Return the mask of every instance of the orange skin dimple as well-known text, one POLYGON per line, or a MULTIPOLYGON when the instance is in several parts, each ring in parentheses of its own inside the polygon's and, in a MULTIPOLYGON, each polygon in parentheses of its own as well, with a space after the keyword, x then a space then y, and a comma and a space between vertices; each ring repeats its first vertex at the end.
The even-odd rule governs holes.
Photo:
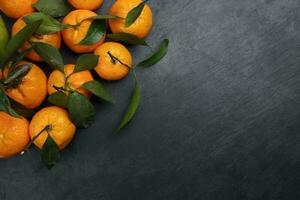
POLYGON ((119 20, 113 19, 109 20, 109 24, 111 29, 113 33, 118 33, 123 32, 135 35, 140 38, 144 38, 148 35, 151 30, 153 24, 152 13, 150 7, 146 4, 141 14, 131 26, 127 27, 125 25, 125 17, 126 19, 128 13, 142 2, 141 0, 117 0, 110 9, 109 14, 112 15, 118 16, 124 18, 124 19, 117 19, 119 20))
MULTIPOLYGON (((58 33, 54 33, 46 35, 36 36, 32 36, 30 39, 35 42, 41 42, 49 44, 58 49, 61 47, 61 36, 60 32, 56 32, 58 33)), ((12 28, 12 36, 14 36, 26 26, 26 24, 21 17, 15 23, 12 28)), ((28 58, 33 61, 40 62, 44 60, 33 50, 27 55, 27 59, 28 58)), ((24 50, 27 49, 31 47, 30 43, 26 41, 22 47, 21 46, 20 50, 24 50)))
POLYGON ((22 152, 24 149, 28 144, 30 140, 28 128, 29 126, 29 122, 24 118, 15 118, 3 112, 0 112, 0 128, 1 126, 0 133, 0 158, 7 158, 15 155, 22 152))
POLYGON ((2 12, 6 15, 11 18, 17 19, 27 14, 35 11, 33 7, 32 8, 32 4, 36 3, 39 0, 0 0, 0 8, 2 12))
POLYGON ((78 25, 78 27, 74 28, 75 27, 65 29, 62 31, 63 39, 66 45, 73 51, 77 53, 85 53, 92 52, 100 45, 104 42, 105 36, 103 36, 99 42, 95 44, 89 45, 80 45, 80 42, 85 38, 90 26, 92 22, 92 20, 84 20, 91 17, 97 16, 97 14, 89 10, 75 10, 71 12, 63 19, 63 24, 67 25, 71 25, 75 26, 78 25))
POLYGON ((128 75, 130 69, 126 66, 117 61, 113 63, 111 58, 108 53, 109 52, 115 57, 117 58, 123 63, 131 67, 132 63, 132 57, 130 53, 127 49, 126 47, 119 43, 113 42, 106 42, 96 49, 95 52, 96 55, 99 55, 100 59, 99 58, 98 64, 95 70, 101 78, 111 81, 115 80, 119 80, 123 78, 128 75))
POLYGON ((67 84, 70 89, 75 90, 89 98, 92 94, 87 90, 81 87, 81 85, 87 82, 94 80, 91 73, 88 70, 75 73, 71 75, 69 75, 73 72, 75 65, 71 64, 67 64, 64 68, 64 74, 58 70, 54 70, 50 75, 48 81, 48 92, 50 96, 52 94, 58 91, 52 86, 60 87, 64 87, 66 82, 67 81, 68 84, 67 84), (66 81, 66 76, 68 79, 66 81))
POLYGON ((78 9, 95 10, 101 7, 101 6, 103 2, 103 0, 68 0, 71 5, 75 8, 78 9))
POLYGON ((29 126, 29 131, 31 139, 32 139, 38 134, 47 126, 51 126, 49 132, 43 131, 40 136, 37 137, 34 143, 38 148, 42 149, 43 146, 47 138, 49 133, 52 138, 58 146, 60 150, 64 149, 71 141, 75 134, 76 130, 76 126, 72 123, 70 119, 67 111, 59 107, 53 106, 44 108, 35 114, 32 119, 29 126))
MULTIPOLYGON (((37 65, 33 64, 32 63, 32 67, 30 71, 24 76, 20 85, 16 88, 9 88, 6 90, 6 94, 11 98, 17 102, 23 105, 27 108, 29 109, 33 109, 37 107, 43 102, 46 97, 47 93, 47 78, 45 74, 37 65)), ((18 65, 26 64, 30 62, 21 61, 18 65)))

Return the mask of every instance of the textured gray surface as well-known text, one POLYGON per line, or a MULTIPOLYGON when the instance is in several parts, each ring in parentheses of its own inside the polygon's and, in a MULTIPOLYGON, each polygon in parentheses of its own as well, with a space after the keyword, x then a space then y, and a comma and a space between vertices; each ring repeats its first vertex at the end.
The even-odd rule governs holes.
MULTIPOLYGON (((132 82, 129 78, 117 83, 107 84, 108 88, 116 98, 118 103, 114 106, 97 103, 97 122, 89 130, 80 130, 70 148, 64 152, 60 163, 50 172, 43 167, 40 161, 38 152, 33 149, 31 154, 6 160, 0 160, 0 199, 13 200, 78 200, 136 200, 173 199, 184 200, 300 200, 300 65, 300 5, 298 0, 166 0, 160 1, 154 0, 149 2, 155 14, 155 25, 148 39, 154 45, 167 34, 171 42, 168 56, 153 68, 139 71, 138 76, 142 83, 143 91, 142 103, 134 122, 119 135, 111 134, 129 97, 132 82)), ((147 49, 139 48, 131 48, 135 61, 148 55, 147 49)), ((68 62, 74 62, 74 56, 69 50, 63 50, 68 62)), ((104 13, 112 2, 107 0, 99 13, 104 13)))

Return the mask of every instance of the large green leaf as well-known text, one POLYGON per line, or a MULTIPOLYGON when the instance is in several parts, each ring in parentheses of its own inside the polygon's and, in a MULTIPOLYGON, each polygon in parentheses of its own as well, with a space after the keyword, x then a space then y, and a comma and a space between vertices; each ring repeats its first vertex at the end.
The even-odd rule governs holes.
POLYGON ((70 117, 71 119, 77 126, 86 128, 90 126, 92 123, 94 119, 95 115, 95 109, 93 105, 91 103, 88 98, 81 94, 75 91, 69 95, 68 106, 68 108, 70 113, 70 117))
POLYGON ((2 63, 0 64, 0 68, 11 58, 24 43, 25 41, 29 39, 32 35, 39 27, 42 22, 42 20, 38 20, 29 25, 26 26, 13 37, 8 43, 5 49, 5 52, 3 56, 2 63))
POLYGON ((47 63, 52 67, 63 72, 64 72, 64 65, 62 56, 57 48, 54 47, 48 44, 39 42, 34 42, 36 43, 32 43, 34 49, 45 61, 47 63))
POLYGON ((0 63, 3 61, 1 61, 3 56, 6 49, 6 45, 7 45, 9 38, 8 32, 6 28, 5 24, 1 15, 0 16, 0 63))
POLYGON ((95 80, 84 83, 81 87, 82 87, 88 90, 95 95, 101 99, 111 103, 114 101, 113 98, 107 91, 101 83, 95 80))
POLYGON ((68 107, 68 96, 61 92, 57 92, 52 94, 48 97, 48 102, 49 102, 54 105, 66 108, 68 107))
POLYGON ((53 18, 52 17, 40 12, 36 12, 29 15, 27 15, 22 19, 27 23, 25 24, 30 24, 38 20, 42 20, 42 23, 35 33, 39 35, 44 35, 53 33, 61 31, 63 29, 63 25, 57 20, 53 18))
POLYGON ((158 50, 151 56, 147 59, 141 62, 136 66, 140 67, 149 67, 154 65, 162 59, 167 53, 168 49, 169 41, 168 39, 164 39, 160 45, 158 50))
POLYGON ((93 20, 93 21, 90 26, 88 31, 84 39, 80 41, 79 45, 89 45, 93 44, 98 43, 101 39, 106 33, 107 29, 106 22, 106 20, 93 20))
POLYGON ((125 26, 128 27, 132 25, 140 15, 142 12, 148 0, 144 0, 146 1, 141 2, 139 5, 134 8, 128 13, 126 18, 125 21, 125 26))
POLYGON ((114 41, 120 42, 132 45, 136 45, 149 46, 145 40, 143 39, 141 39, 134 35, 126 33, 114 33, 112 34, 107 34, 106 37, 114 41))
POLYGON ((58 145, 55 142, 50 135, 49 133, 48 136, 42 148, 41 157, 42 161, 49 170, 55 166, 59 160, 60 158, 60 153, 58 145))
POLYGON ((65 0, 40 0, 32 6, 35 8, 39 11, 47 14, 53 17, 61 17, 67 15, 70 11, 74 10, 73 9, 69 3, 65 0))
POLYGON ((99 56, 94 54, 82 54, 77 60, 77 62, 75 68, 73 72, 74 73, 87 70, 90 70, 96 67, 98 63, 99 59, 99 56))
POLYGON ((125 127, 133 118, 137 110, 140 103, 141 95, 141 89, 140 85, 135 76, 134 75, 135 81, 135 85, 132 94, 131 100, 127 108, 127 110, 121 121, 119 126, 116 131, 118 132, 119 131, 125 127))

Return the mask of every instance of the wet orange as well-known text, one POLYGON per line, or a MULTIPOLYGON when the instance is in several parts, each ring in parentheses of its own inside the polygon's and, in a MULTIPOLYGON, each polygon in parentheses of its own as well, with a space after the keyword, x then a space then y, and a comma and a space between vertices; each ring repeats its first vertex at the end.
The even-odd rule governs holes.
POLYGON ((29 13, 34 12, 34 7, 33 9, 32 4, 36 3, 39 0, 0 0, 0 8, 2 11, 4 13, 9 17, 17 19, 29 13))
POLYGON ((72 140, 75 134, 76 130, 76 126, 72 123, 70 119, 67 111, 59 107, 54 106, 50 106, 42 109, 34 115, 30 123, 29 127, 29 131, 31 139, 35 138, 35 136, 37 136, 34 142, 34 143, 38 148, 42 149, 43 146, 49 134, 61 150, 65 148, 72 140), (50 130, 41 132, 47 125, 50 130), (41 133, 38 137, 37 135, 40 133, 41 133))
MULTIPOLYGON (((37 107, 43 102, 46 97, 47 93, 47 78, 44 72, 36 65, 32 63, 32 67, 30 71, 24 76, 21 82, 17 88, 10 88, 6 89, 6 94, 11 98, 17 102, 30 109, 33 109, 37 107)), ((18 66, 24 64, 31 63, 23 61, 18 63, 18 66)))
POLYGON ((73 51, 77 53, 84 53, 93 52, 98 46, 104 42, 105 36, 103 36, 99 42, 95 44, 87 45, 81 45, 80 42, 85 38, 90 26, 91 26, 92 20, 88 20, 88 18, 92 17, 97 16, 97 14, 89 10, 85 10, 81 9, 82 10, 75 10, 69 13, 63 20, 63 24, 68 25, 77 26, 75 27, 68 28, 62 31, 63 39, 66 45, 73 51))
POLYGON ((72 73, 74 69, 75 65, 71 64, 67 64, 64 68, 64 75, 61 71, 57 70, 54 70, 50 75, 48 81, 48 91, 49 95, 54 93, 58 91, 52 86, 61 87, 62 87, 67 90, 75 90, 88 97, 90 97, 91 93, 87 90, 81 87, 81 85, 87 82, 94 80, 90 71, 83 71, 72 74, 72 73))
POLYGON ((95 70, 100 77, 106 80, 119 80, 125 77, 129 72, 132 62, 132 57, 130 53, 126 47, 119 43, 113 42, 106 42, 96 49, 94 53, 100 56, 97 67, 96 66, 95 70), (118 60, 112 58, 112 56, 118 59, 118 60))
POLYGON ((99 6, 100 8, 103 2, 103 0, 68 0, 69 2, 74 8, 79 9, 95 10, 99 8, 99 6))
MULTIPOLYGON (((40 42, 49 44, 58 49, 61 47, 61 36, 60 32, 56 32, 58 33, 54 33, 46 35, 36 35, 31 37, 30 40, 32 40, 34 42, 40 42)), ((23 29, 26 25, 22 18, 19 18, 14 24, 12 28, 12 36, 16 35, 19 31, 23 29)), ((33 61, 40 62, 44 60, 33 50, 27 55, 27 59, 28 58, 33 61)), ((24 50, 30 48, 31 46, 29 42, 25 42, 23 46, 22 46, 20 50, 24 50)))
POLYGON ((135 35, 140 38, 144 38, 148 35, 151 30, 153 22, 152 16, 152 12, 149 6, 146 4, 141 14, 131 26, 127 27, 125 25, 125 17, 126 19, 128 13, 142 2, 141 0, 117 0, 110 9, 109 14, 112 15, 118 16, 124 18, 124 19, 119 19, 117 20, 113 19, 109 20, 109 24, 111 29, 113 33, 118 33, 123 32, 135 35))
POLYGON ((5 158, 10 157, 19 153, 22 152, 29 142, 30 141, 29 130, 28 132, 29 122, 24 118, 16 118, 9 115, 3 112, 0 112, 0 128, 1 126, 0 133, 0 158, 5 158))

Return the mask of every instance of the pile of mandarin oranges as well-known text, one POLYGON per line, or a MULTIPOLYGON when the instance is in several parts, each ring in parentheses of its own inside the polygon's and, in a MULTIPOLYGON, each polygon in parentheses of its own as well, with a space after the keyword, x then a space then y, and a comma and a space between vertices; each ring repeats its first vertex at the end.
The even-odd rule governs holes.
POLYGON ((140 101, 140 87, 136 77, 135 68, 146 67, 156 64, 166 53, 168 42, 167 38, 162 42, 157 51, 153 50, 144 39, 150 32, 153 24, 152 11, 146 0, 115 0, 107 14, 103 15, 96 14, 96 10, 102 6, 104 0, 13 0, 0 0, 0 8, 2 13, 8 17, 16 20, 11 29, 11 37, 9 35, 2 17, 0 23, 0 120, 0 158, 7 158, 25 153, 32 144, 40 149, 42 161, 49 169, 53 167, 59 159, 59 152, 68 146, 75 134, 77 127, 87 128, 91 123, 95 112, 90 101, 92 95, 110 103, 113 99, 97 79, 108 81, 119 81, 131 73, 135 84, 133 89, 132 98, 118 130, 122 128, 132 119, 140 101), (145 45, 152 55, 145 60, 134 66, 132 56, 126 45, 145 45), (77 59, 76 64, 65 64, 59 50, 63 42, 75 54, 77 59), (45 63, 52 68, 51 73, 45 73, 41 63, 45 63), (27 115, 22 113, 31 113, 27 115))

